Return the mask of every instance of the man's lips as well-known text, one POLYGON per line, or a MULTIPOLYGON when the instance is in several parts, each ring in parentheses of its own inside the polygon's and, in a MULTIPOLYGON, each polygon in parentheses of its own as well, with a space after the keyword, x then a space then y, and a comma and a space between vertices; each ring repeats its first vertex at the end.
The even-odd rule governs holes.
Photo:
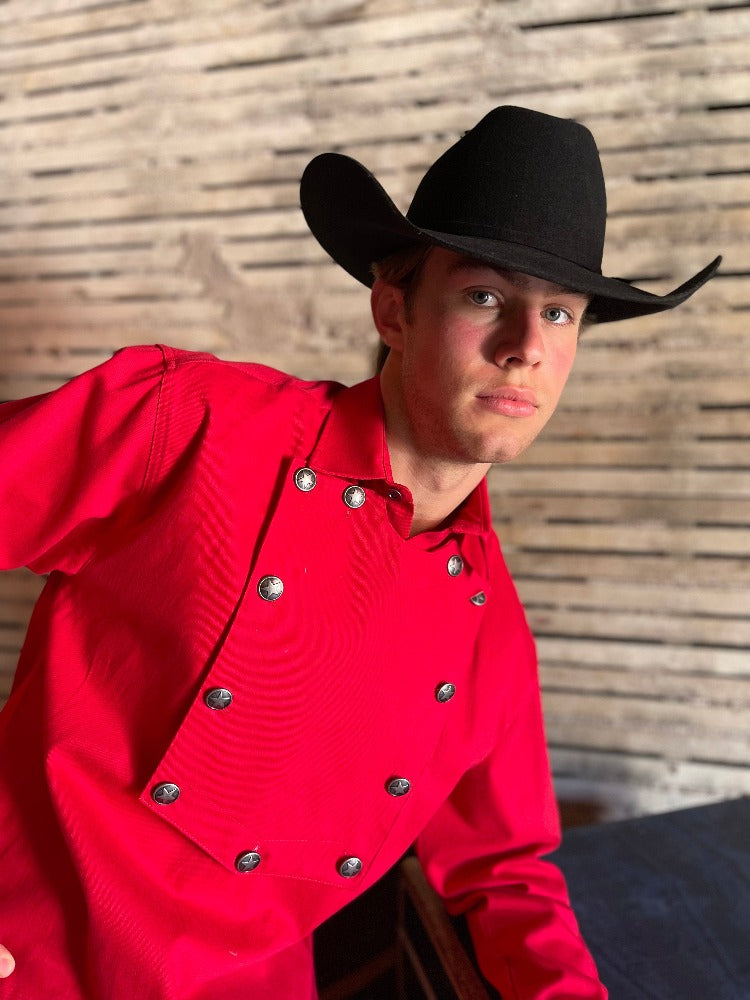
POLYGON ((478 398, 485 407, 499 414, 509 416, 531 416, 536 412, 538 405, 535 393, 530 389, 511 387, 506 386, 486 391, 478 394, 478 398))

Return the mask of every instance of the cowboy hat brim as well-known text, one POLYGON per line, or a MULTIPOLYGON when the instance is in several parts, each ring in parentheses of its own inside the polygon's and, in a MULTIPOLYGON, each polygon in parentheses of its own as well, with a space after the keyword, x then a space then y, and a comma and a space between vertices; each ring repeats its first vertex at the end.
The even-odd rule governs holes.
POLYGON ((608 277, 534 246, 521 243, 456 232, 444 232, 417 226, 401 213, 375 176, 355 159, 339 153, 324 153, 314 158, 304 171, 300 191, 301 207, 308 226, 325 251, 352 276, 367 286, 373 284, 372 263, 409 246, 427 242, 477 259, 494 266, 526 273, 591 296, 586 315, 594 322, 614 321, 671 309, 685 301, 716 273, 722 258, 718 256, 698 273, 669 293, 660 296, 639 288, 622 279, 608 277))

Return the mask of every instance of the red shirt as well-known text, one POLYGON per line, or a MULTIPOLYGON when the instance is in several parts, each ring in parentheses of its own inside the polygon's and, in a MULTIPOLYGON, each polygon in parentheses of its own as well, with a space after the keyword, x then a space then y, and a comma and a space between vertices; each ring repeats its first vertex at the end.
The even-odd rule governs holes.
POLYGON ((412 507, 409 489, 391 481, 378 380, 352 387, 305 382, 263 367, 161 348, 129 349, 50 394, 0 406, 0 567, 26 566, 50 576, 34 613, 9 702, 0 716, 0 939, 17 958, 17 971, 0 985, 1 1000, 129 1000, 303 999, 314 995, 308 936, 315 927, 384 873, 415 840, 428 876, 454 911, 467 911, 484 971, 506 998, 606 997, 573 919, 560 873, 538 857, 558 844, 558 823, 544 744, 533 643, 493 532, 484 483, 441 529, 408 538, 412 507))

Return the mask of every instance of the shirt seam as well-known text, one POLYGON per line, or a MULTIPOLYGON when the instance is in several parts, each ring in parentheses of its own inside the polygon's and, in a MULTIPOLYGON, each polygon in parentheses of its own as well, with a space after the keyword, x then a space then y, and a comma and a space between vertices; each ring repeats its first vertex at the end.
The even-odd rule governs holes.
MULTIPOLYGON (((155 349, 160 351, 162 357, 161 361, 162 369, 159 379, 159 386, 154 411, 153 422, 148 450, 144 464, 144 470, 140 485, 132 494, 136 501, 141 502, 149 483, 154 454, 156 449, 159 417, 163 408, 162 403, 167 375, 174 366, 169 359, 174 357, 173 349, 160 345, 129 348, 133 352, 153 353, 155 349)), ((99 554, 99 546, 94 546, 88 556, 75 572, 79 573, 95 562, 99 554)), ((132 512, 128 518, 128 524, 133 522, 132 512)))

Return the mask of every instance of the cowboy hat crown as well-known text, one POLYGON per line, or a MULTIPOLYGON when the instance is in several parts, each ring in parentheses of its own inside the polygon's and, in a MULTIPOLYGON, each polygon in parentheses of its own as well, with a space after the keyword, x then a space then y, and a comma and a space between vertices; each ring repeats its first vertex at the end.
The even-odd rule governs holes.
POLYGON ((588 314, 595 321, 617 320, 673 308, 689 297, 717 271, 720 257, 671 293, 660 296, 638 288, 624 280, 601 275, 606 219, 606 194, 598 149, 590 131, 579 123, 519 107, 505 106, 494 109, 436 160, 421 180, 406 216, 401 213, 373 175, 359 162, 340 153, 324 153, 314 158, 306 168, 301 181, 301 206, 310 229, 332 258, 366 286, 373 283, 372 264, 407 246, 428 242, 473 257, 497 267, 528 273, 590 296, 588 314))

